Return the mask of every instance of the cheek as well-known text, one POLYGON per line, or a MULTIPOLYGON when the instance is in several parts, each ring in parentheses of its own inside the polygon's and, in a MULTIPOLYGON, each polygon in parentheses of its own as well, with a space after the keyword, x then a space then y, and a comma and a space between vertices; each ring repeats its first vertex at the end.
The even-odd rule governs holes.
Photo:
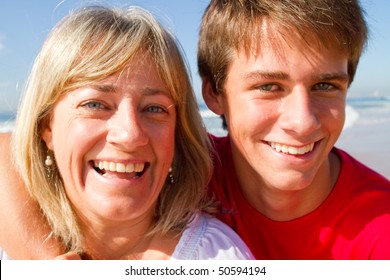
POLYGON ((332 127, 332 129, 335 133, 335 137, 337 137, 338 138, 342 131, 345 123, 345 110, 343 109, 338 110, 334 109, 333 111, 332 109, 332 119, 328 122, 330 127, 332 127))
POLYGON ((53 135, 54 145, 55 149, 60 150, 69 150, 76 149, 90 142, 88 139, 92 138, 94 133, 96 132, 96 128, 90 127, 83 125, 76 121, 67 121, 69 122, 64 122, 58 125, 53 130, 53 135))
POLYGON ((58 125, 57 125, 53 131, 53 141, 57 164, 62 174, 63 174, 76 168, 79 170, 87 153, 96 147, 96 143, 99 138, 95 136, 98 134, 98 125, 86 126, 85 122, 77 120, 68 120, 58 125))
POLYGON ((173 128, 169 128, 165 129, 162 129, 158 136, 155 137, 156 140, 155 143, 160 146, 156 149, 159 149, 161 154, 163 154, 167 157, 173 159, 173 157, 175 146, 175 129, 173 128))
POLYGON ((345 101, 341 100, 336 100, 332 102, 323 102, 318 104, 318 106, 317 106, 321 122, 324 126, 326 126, 335 131, 341 131, 344 125, 345 119, 345 101))
POLYGON ((143 125, 144 129, 144 133, 146 133, 149 140, 149 144, 154 153, 159 161, 170 162, 172 161, 174 152, 175 144, 175 120, 173 117, 172 120, 165 122, 148 122, 143 125))
POLYGON ((272 102, 265 100, 237 98, 234 100, 228 101, 230 106, 229 107, 227 116, 229 125, 231 129, 242 130, 261 130, 265 130, 267 126, 272 123, 277 119, 278 107, 277 102, 272 102))

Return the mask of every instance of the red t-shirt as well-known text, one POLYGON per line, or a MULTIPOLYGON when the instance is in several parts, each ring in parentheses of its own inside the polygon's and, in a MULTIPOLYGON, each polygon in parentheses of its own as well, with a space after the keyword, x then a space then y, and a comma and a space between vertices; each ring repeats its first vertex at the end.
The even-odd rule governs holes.
POLYGON ((214 174, 209 186, 216 198, 222 203, 222 210, 217 217, 233 228, 241 237, 252 251, 256 259, 390 259, 390 181, 362 164, 341 150, 334 148, 333 150, 341 160, 341 169, 337 182, 328 198, 314 211, 302 217, 290 221, 280 222, 274 221, 266 217, 252 207, 243 196, 240 189, 234 168, 229 138, 225 136, 221 138, 210 136, 218 155, 214 156, 214 174))

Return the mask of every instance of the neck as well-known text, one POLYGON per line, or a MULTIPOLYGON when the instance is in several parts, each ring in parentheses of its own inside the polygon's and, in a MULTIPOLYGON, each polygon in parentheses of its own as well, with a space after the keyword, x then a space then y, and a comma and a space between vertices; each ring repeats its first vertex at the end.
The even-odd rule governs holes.
POLYGON ((314 177, 307 181, 303 180, 290 183, 296 187, 284 189, 279 186, 274 186, 262 181, 257 178, 253 180, 257 184, 247 185, 240 183, 242 192, 249 204, 261 213, 272 220, 279 221, 289 221, 303 216, 313 211, 321 205, 329 195, 335 185, 338 175, 340 167, 340 163, 336 155, 330 154, 328 160, 326 160, 314 177))
POLYGON ((127 259, 138 258, 138 256, 147 250, 153 237, 147 235, 154 222, 152 213, 143 216, 134 221, 121 221, 111 222, 103 221, 89 221, 83 224, 82 229, 84 234, 85 246, 85 252, 84 257, 92 259, 127 259))

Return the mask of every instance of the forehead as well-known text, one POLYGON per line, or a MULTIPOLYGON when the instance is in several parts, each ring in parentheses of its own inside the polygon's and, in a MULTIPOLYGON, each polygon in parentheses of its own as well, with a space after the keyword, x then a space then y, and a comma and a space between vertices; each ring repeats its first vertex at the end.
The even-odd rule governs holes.
POLYGON ((141 78, 150 77, 150 79, 154 81, 159 80, 162 84, 163 82, 161 78, 157 67, 155 63, 149 55, 143 54, 137 54, 119 71, 113 75, 112 79, 116 78, 122 80, 136 80, 137 78, 141 78))
POLYGON ((110 72, 105 75, 100 76, 97 80, 91 82, 94 84, 99 83, 110 83, 114 85, 120 83, 124 85, 129 84, 158 84, 165 87, 165 83, 160 74, 158 68, 153 60, 149 55, 145 54, 136 54, 125 64, 115 71, 110 72))
POLYGON ((85 79, 85 81, 80 83, 75 83, 71 89, 65 92, 59 98, 59 100, 71 93, 75 94, 80 92, 79 89, 92 88, 102 93, 117 93, 123 94, 144 93, 141 95, 151 95, 162 94, 171 97, 171 94, 165 82, 162 78, 155 63, 149 55, 143 54, 138 54, 133 57, 125 64, 120 68, 115 71, 111 71, 90 79, 85 79))

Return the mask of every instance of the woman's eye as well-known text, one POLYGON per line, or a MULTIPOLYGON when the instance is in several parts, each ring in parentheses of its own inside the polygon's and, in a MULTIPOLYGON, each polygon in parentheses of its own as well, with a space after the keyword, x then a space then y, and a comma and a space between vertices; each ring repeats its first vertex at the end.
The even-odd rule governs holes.
POLYGON ((152 106, 148 106, 146 109, 147 112, 154 113, 163 113, 167 112, 166 108, 161 106, 153 105, 152 106))
POLYGON ((89 109, 97 110, 101 110, 106 109, 106 106, 101 103, 102 102, 94 101, 90 101, 88 102, 87 102, 83 104, 82 103, 82 107, 89 109))

